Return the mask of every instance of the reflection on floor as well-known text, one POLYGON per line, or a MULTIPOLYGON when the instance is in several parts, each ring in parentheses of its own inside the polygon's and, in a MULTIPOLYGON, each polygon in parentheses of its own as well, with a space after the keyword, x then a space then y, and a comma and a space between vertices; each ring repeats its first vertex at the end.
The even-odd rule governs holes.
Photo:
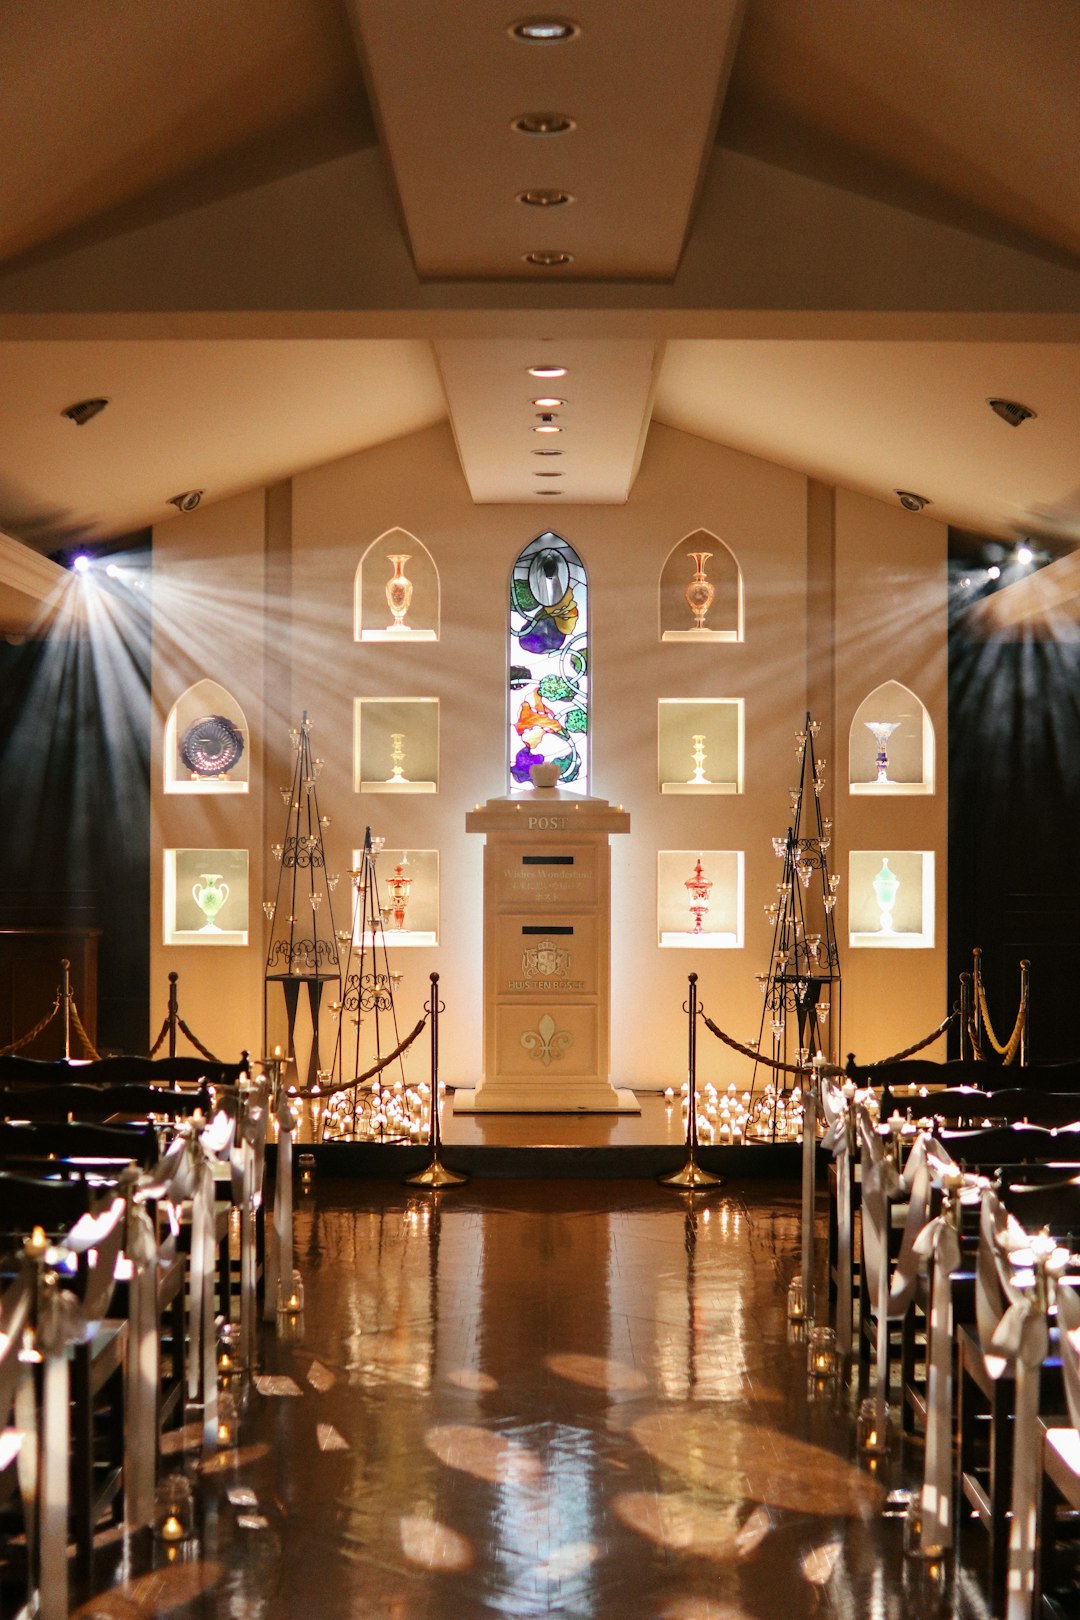
POLYGON ((432 1197, 388 1183, 321 1183, 298 1203, 295 1255, 306 1286, 306 1314, 281 1335, 268 1330, 257 1380, 245 1390, 238 1447, 221 1451, 198 1472, 199 1540, 172 1563, 161 1549, 77 1610, 83 1620, 127 1620, 166 1612, 176 1620, 352 1620, 559 1616, 566 1620, 798 1620, 802 1616, 895 1620, 945 1613, 986 1620, 977 1581, 964 1571, 945 1591, 943 1608, 925 1573, 901 1558, 901 1521, 889 1512, 888 1493, 918 1461, 894 1457, 878 1476, 853 1461, 853 1392, 807 1389, 805 1345, 793 1343, 785 1315, 785 1283, 798 1262, 798 1190, 759 1183, 696 1198, 643 1182, 481 1182, 432 1197))

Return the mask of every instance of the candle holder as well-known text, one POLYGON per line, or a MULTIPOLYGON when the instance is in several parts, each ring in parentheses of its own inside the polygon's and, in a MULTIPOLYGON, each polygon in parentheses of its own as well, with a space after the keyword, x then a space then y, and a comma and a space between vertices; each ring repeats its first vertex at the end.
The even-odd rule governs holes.
POLYGON ((795 1275, 789 1283, 787 1294, 787 1316, 789 1321, 801 1321, 805 1319, 807 1314, 807 1299, 806 1290, 801 1275, 795 1275))
POLYGON ((856 1432, 857 1451, 872 1458, 887 1454, 889 1447, 889 1432, 890 1424, 888 1407, 879 1407, 876 1397, 868 1396, 860 1403, 857 1419, 856 1432))
POLYGON ((221 1391, 218 1398, 217 1429, 217 1445, 222 1448, 235 1446, 238 1434, 239 1412, 236 1398, 231 1391, 221 1391))
POLYGON ((816 1380, 833 1380, 839 1376, 840 1362, 835 1331, 832 1327, 823 1325, 813 1327, 810 1335, 807 1353, 807 1366, 809 1374, 816 1380))
POLYGON ((172 1474, 163 1478, 156 1487, 153 1526, 154 1537, 170 1549, 190 1539, 194 1532, 194 1501, 191 1483, 183 1474, 172 1474))
POLYGON ((304 1286, 300 1271, 293 1270, 287 1281, 283 1276, 279 1282, 277 1308, 280 1315, 295 1317, 300 1315, 304 1308, 304 1286))
POLYGON ((241 1362, 236 1325, 229 1321, 224 1320, 219 1323, 217 1337, 217 1367, 219 1378, 224 1385, 239 1368, 241 1362))
POLYGON ((312 1189, 315 1169, 315 1155, 309 1151, 298 1154, 298 1159, 301 1191, 308 1192, 312 1189))

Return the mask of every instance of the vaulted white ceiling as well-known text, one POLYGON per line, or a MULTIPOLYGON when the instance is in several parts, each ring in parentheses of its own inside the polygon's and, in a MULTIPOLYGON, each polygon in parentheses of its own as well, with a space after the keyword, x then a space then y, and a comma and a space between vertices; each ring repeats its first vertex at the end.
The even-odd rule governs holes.
POLYGON ((883 498, 899 487, 925 495, 941 520, 1000 536, 1028 529, 1066 543, 1080 536, 1080 168, 1080 10, 1072 0, 983 0, 978 8, 935 0, 673 0, 663 8, 579 0, 574 38, 525 44, 511 25, 546 11, 496 0, 261 0, 258 7, 113 0, 75 9, 65 0, 5 1, 0 140, 0 528, 42 552, 168 520, 170 495, 201 487, 208 502, 449 418, 473 499, 558 505, 626 500, 652 418, 883 498), (988 395, 1015 397, 1038 414, 1015 430, 988 411, 988 395), (68 404, 108 396, 108 410, 82 428, 60 416, 68 404), (526 368, 557 355, 566 376, 541 383, 526 368), (524 134, 514 123, 537 118, 548 133, 524 134))

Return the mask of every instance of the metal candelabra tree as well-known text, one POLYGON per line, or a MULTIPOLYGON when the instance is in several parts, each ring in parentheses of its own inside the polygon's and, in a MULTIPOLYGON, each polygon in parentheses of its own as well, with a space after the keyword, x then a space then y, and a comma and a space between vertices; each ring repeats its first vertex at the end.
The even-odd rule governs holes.
MULTIPOLYGON (((765 908, 773 933, 769 972, 758 975, 764 999, 757 1051, 763 1055, 767 1029, 774 1061, 790 1062, 789 1026, 794 1019, 799 1064, 808 1064, 819 1052, 834 1061, 840 1034, 841 973, 834 918, 840 878, 829 870, 828 851, 831 845, 832 823, 821 811, 825 760, 816 757, 815 740, 821 725, 807 713, 804 726, 796 735, 800 774, 797 788, 790 791, 792 821, 785 835, 773 837, 773 850, 783 863, 776 899, 765 908)), ((769 1134, 777 1135, 775 1102, 769 1134)), ((785 1090, 778 1072, 775 1096, 785 1090)))
POLYGON ((319 1020, 323 987, 328 984, 340 985, 341 969, 331 898, 339 876, 327 873, 324 834, 331 817, 320 814, 316 784, 323 762, 312 755, 310 741, 311 721, 305 709, 300 725, 289 732, 296 752, 291 786, 280 790, 287 811, 284 841, 271 847, 279 869, 275 897, 262 906, 270 928, 264 987, 264 1025, 270 984, 279 983, 283 988, 288 1024, 288 1057, 292 1060, 301 986, 306 985, 313 1032, 307 1070, 307 1085, 316 1084, 320 1073, 319 1020))
MULTIPOLYGON (((367 827, 360 865, 351 872, 354 891, 351 929, 337 934, 344 957, 341 996, 335 1008, 339 1021, 334 1064, 335 1078, 344 1086, 360 1077, 362 1041, 366 1024, 370 1024, 374 1065, 381 1064, 384 1037, 392 1033, 391 1054, 400 1042, 394 994, 403 974, 391 970, 386 943, 385 924, 404 908, 404 900, 392 877, 386 904, 380 900, 375 861, 386 840, 374 838, 367 827), (346 1051, 345 1017, 351 1018, 354 1029, 351 1054, 346 1051), (352 1073, 344 1072, 350 1060, 352 1073)), ((361 1103, 358 1085, 353 1088, 354 1130, 361 1103)), ((397 1059, 400 1081, 404 1084, 403 1057, 397 1059)), ((373 1078, 382 1090, 382 1071, 373 1078)))

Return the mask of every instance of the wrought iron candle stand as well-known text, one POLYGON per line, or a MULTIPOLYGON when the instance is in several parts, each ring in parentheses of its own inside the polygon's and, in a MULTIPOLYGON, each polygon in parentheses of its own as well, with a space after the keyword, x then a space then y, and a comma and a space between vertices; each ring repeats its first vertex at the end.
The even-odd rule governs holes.
MULTIPOLYGON (((789 1021, 794 1014, 800 1064, 805 1067, 818 1053, 834 1061, 839 1042, 841 975, 834 916, 840 879, 829 871, 832 824, 821 812, 825 760, 816 758, 815 739, 821 727, 807 712, 803 729, 796 734, 800 771, 799 786, 791 792, 792 821, 785 836, 773 838, 774 851, 784 861, 776 901, 765 908, 774 932, 768 973, 760 976, 764 1000, 757 1049, 761 1055, 768 1023, 774 1061, 787 1062, 789 1021)), ((791 1093, 778 1077, 764 1134, 773 1142, 778 1138, 777 1105, 791 1093)), ((756 1090, 757 1064, 751 1091, 756 1090)))
MULTIPOLYGON (((352 871, 354 893, 351 930, 337 936, 345 954, 341 994, 333 1009, 339 1020, 333 1069, 341 1087, 352 1085, 354 1136, 363 1106, 360 1087, 362 1031, 369 1017, 373 1028, 375 1073, 372 1084, 382 1088, 382 1028, 387 1021, 393 1033, 392 1051, 401 1044, 394 996, 402 975, 391 971, 386 943, 385 924, 393 911, 393 904, 381 905, 375 861, 385 841, 374 837, 367 826, 360 865, 352 871), (345 1075, 346 1060, 345 1015, 351 1017, 355 1030, 351 1076, 345 1075)), ((403 1056, 397 1059, 402 1086, 405 1082, 403 1056)), ((385 1121, 379 1126, 379 1141, 387 1140, 385 1121)))
POLYGON ((468 1180, 467 1176, 449 1169, 441 1163, 439 1156, 440 1139, 439 1086, 439 1018, 446 1005, 439 999, 439 974, 433 971, 430 975, 431 997, 424 1010, 430 1017, 431 1084, 429 1145, 432 1156, 430 1161, 424 1169, 405 1178, 406 1184, 435 1189, 447 1186, 464 1184, 468 1180))
POLYGON ((698 1141, 697 1120, 697 1066, 696 1051, 697 1019, 704 1009, 697 996, 697 974, 692 972, 688 976, 688 1000, 683 1005, 683 1009, 688 1015, 688 1106, 686 1136, 686 1160, 680 1169, 659 1178, 661 1183, 686 1190, 713 1188, 721 1186, 723 1178, 703 1169, 697 1162, 698 1141))
POLYGON ((315 784, 323 762, 312 756, 310 738, 312 723, 305 709, 300 726, 290 732, 296 754, 291 787, 280 790, 287 808, 285 839, 271 850, 280 867, 274 900, 264 902, 264 913, 271 926, 264 985, 264 1047, 268 1046, 266 1031, 269 984, 278 982, 283 988, 288 1022, 288 1058, 294 1059, 294 1040, 301 985, 306 985, 312 1026, 312 1038, 307 1071, 307 1086, 317 1083, 320 1071, 319 1020, 323 986, 341 983, 340 958, 334 928, 331 894, 339 879, 326 872, 324 830, 331 818, 320 814, 315 784))

